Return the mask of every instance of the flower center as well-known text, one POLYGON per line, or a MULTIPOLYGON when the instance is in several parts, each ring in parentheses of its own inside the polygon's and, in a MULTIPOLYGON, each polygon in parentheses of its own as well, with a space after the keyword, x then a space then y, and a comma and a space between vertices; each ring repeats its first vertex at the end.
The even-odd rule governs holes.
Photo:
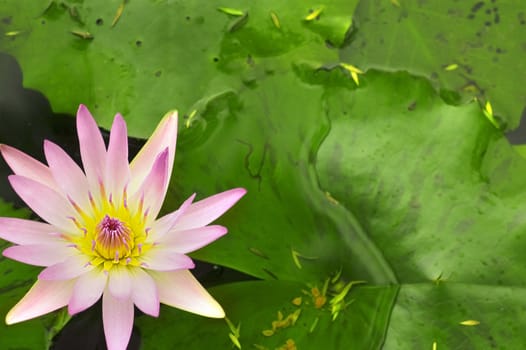
POLYGON ((107 259, 112 259, 117 262, 120 259, 129 256, 130 253, 134 246, 132 230, 123 222, 116 218, 113 218, 106 214, 96 227, 96 231, 93 243, 93 249, 97 251, 101 256, 107 259))

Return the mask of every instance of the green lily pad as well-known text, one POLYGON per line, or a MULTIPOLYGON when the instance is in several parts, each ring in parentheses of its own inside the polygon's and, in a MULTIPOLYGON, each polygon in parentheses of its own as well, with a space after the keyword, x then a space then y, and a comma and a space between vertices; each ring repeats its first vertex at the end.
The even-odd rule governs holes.
POLYGON ((523 287, 498 287, 482 285, 470 285, 451 283, 437 284, 420 284, 404 285, 399 292, 396 305, 392 311, 390 326, 384 348, 389 349, 431 349, 435 342, 437 349, 513 349, 522 347, 523 341, 521 334, 526 321, 524 314, 524 300, 526 295, 523 287))
POLYGON ((162 349, 175 346, 191 349, 218 348, 236 348, 229 334, 235 335, 242 348, 267 349, 285 348, 286 341, 296 345, 298 349, 318 349, 322 348, 335 349, 352 347, 359 349, 378 349, 383 342, 392 304, 397 292, 397 287, 361 287, 351 290, 346 300, 348 304, 333 321, 328 304, 320 308, 315 307, 304 284, 281 281, 257 281, 230 284, 212 288, 211 293, 221 302, 234 329, 233 333, 224 320, 213 320, 168 308, 162 308, 159 319, 154 320, 144 317, 138 318, 136 322, 143 332, 144 349, 162 349), (301 304, 297 306, 292 303, 293 298, 302 298, 301 304), (165 324, 177 324, 177 327, 159 327, 165 324), (294 318, 292 314, 297 316, 294 322, 288 320, 294 318), (273 332, 272 321, 276 324, 273 332), (238 327, 239 333, 235 334, 238 327))
POLYGON ((165 1, 161 2, 124 2, 122 6, 102 0, 85 2, 49 1, 17 1, 1 0, 0 5, 8 16, 0 23, 0 30, 3 34, 0 49, 14 55, 23 67, 25 86, 40 90, 48 97, 55 112, 74 113, 81 102, 90 106, 102 126, 109 127, 114 114, 119 111, 130 121, 129 128, 131 135, 145 137, 154 129, 156 122, 169 110, 176 109, 188 116, 200 103, 228 90, 242 88, 263 72, 253 67, 265 59, 274 62, 266 68, 266 73, 290 68, 290 60, 312 60, 322 63, 339 60, 337 50, 327 48, 327 45, 342 46, 352 23, 351 16, 357 1, 332 0, 321 4, 311 1, 290 1, 254 2, 249 5, 239 0, 215 5, 210 3, 165 1), (324 10, 316 20, 306 22, 305 17, 322 5, 324 10), (246 14, 246 16, 234 16, 217 9, 226 7, 246 14))
POLYGON ((516 73, 526 71, 526 64, 523 58, 526 52, 526 43, 523 33, 526 29, 526 10, 519 2, 509 1, 431 1, 401 0, 399 1, 361 1, 355 12, 355 24, 357 28, 351 44, 341 52, 343 59, 364 69, 403 70, 429 78, 440 89, 454 91, 456 96, 451 96, 457 103, 461 100, 466 101, 474 96, 480 99, 490 101, 503 129, 513 129, 518 126, 522 113, 526 106, 526 89, 516 73))

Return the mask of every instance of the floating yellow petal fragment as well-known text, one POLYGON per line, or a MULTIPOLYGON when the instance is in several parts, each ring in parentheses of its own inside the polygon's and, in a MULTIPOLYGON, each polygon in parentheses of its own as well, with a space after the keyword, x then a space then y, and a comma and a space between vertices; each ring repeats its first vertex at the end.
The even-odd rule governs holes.
POLYGON ((302 310, 301 309, 297 309, 297 310, 293 312, 294 313, 288 315, 287 318, 288 319, 291 321, 292 325, 296 325, 295 324, 298 319, 300 315, 302 310))
POLYGON ((434 341, 432 346, 432 350, 437 350, 437 343, 438 342, 434 341))
POLYGON ((469 83, 462 87, 462 89, 466 92, 471 93, 475 93, 480 91, 476 85, 469 83))
POLYGON ((281 28, 279 19, 276 14, 276 13, 271 11, 270 14, 271 19, 274 25, 277 29, 279 29, 281 28))
POLYGON ((292 300, 292 304, 294 304, 296 306, 300 306, 302 303, 302 297, 297 297, 292 300))
POLYGON ((242 11, 237 9, 224 7, 219 7, 218 10, 226 14, 234 16, 243 16, 245 13, 242 11))
POLYGON ((239 349, 241 349, 241 345, 239 341, 240 333, 240 328, 241 324, 238 324, 237 328, 234 325, 226 316, 225 320, 231 332, 228 335, 233 344, 239 349))
POLYGON ((469 326, 476 326, 480 324, 480 322, 476 320, 466 320, 464 321, 463 321, 459 323, 460 325, 469 326))
POLYGON ((358 73, 354 72, 352 72, 350 73, 353 80, 356 84, 357 85, 359 85, 359 80, 358 73))
POLYGON ((341 276, 342 272, 342 268, 340 265, 340 268, 332 278, 331 281, 332 284, 334 284, 338 282, 341 276))
POLYGON ((489 101, 486 101, 483 111, 484 114, 493 125, 498 129, 499 129, 499 125, 495 119, 493 113, 492 107, 489 101))
POLYGON ((331 299, 330 303, 333 304, 339 303, 344 300, 344 299, 350 290, 352 286, 358 284, 363 284, 367 282, 363 281, 351 281, 346 285, 340 293, 336 295, 331 299))
POLYGON ((262 330, 262 334, 268 337, 274 335, 278 329, 287 328, 294 325, 298 319, 301 313, 302 309, 298 309, 284 318, 282 311, 278 311, 277 316, 277 320, 272 321, 271 326, 272 324, 272 329, 262 330))
POLYGON ((86 31, 86 32, 74 30, 70 33, 85 40, 90 40, 94 38, 92 34, 86 31))
POLYGON ((315 256, 306 256, 301 254, 297 251, 292 248, 291 249, 292 258, 294 262, 294 264, 299 268, 297 269, 302 269, 302 266, 300 260, 299 261, 300 258, 306 260, 315 260, 319 258, 315 256))
POLYGON ((455 63, 453 64, 448 65, 443 69, 446 71, 452 71, 458 69, 459 65, 455 63))
POLYGON ((4 35, 8 37, 14 37, 21 34, 23 32, 21 31, 8 31, 10 32, 6 32, 4 35))
POLYGON ((304 19, 307 21, 311 21, 317 18, 323 12, 324 8, 325 7, 322 7, 318 8, 309 13, 304 19))
POLYGON ((364 72, 358 68, 350 64, 344 63, 340 63, 340 66, 346 70, 350 73, 353 80, 356 84, 357 85, 359 85, 359 79, 358 75, 361 74, 365 73, 364 72))
POLYGON ((340 63, 340 66, 349 71, 350 72, 354 72, 359 74, 363 74, 364 72, 358 68, 350 64, 344 63, 340 63))
POLYGON ((187 119, 185 124, 186 128, 189 128, 191 125, 192 121, 194 118, 197 112, 197 110, 193 110, 188 117, 188 119, 187 119))
POLYGON ((241 16, 237 16, 240 18, 238 18, 232 22, 228 29, 228 32, 232 33, 239 30, 245 26, 248 22, 248 11, 241 16))
POLYGON ((332 321, 333 321, 338 317, 339 313, 343 307, 342 304, 342 303, 331 304, 331 309, 332 321))
POLYGON ((321 295, 326 296, 327 294, 329 284, 330 280, 330 278, 327 278, 325 281, 325 282, 322 288, 321 295))
POLYGON ((297 350, 296 344, 295 344, 294 340, 290 339, 288 339, 284 345, 283 345, 276 349, 279 350, 297 350))
POLYGON ((229 319, 228 317, 225 317, 225 321, 226 321, 229 328, 232 333, 235 337, 239 338, 240 334, 240 325, 242 324, 238 324, 238 325, 236 328, 234 325, 229 319))
POLYGON ((299 254, 298 252, 291 248, 292 258, 294 262, 294 263, 298 269, 302 269, 302 266, 298 258, 299 254))
POLYGON ((332 196, 329 191, 328 193, 326 190, 325 195, 327 199, 330 203, 335 205, 339 205, 339 202, 333 197, 332 196))
POLYGON ((491 115, 493 115, 493 112, 492 107, 489 101, 486 101, 485 108, 486 112, 491 115))
POLYGON ((316 317, 311 326, 308 333, 312 333, 315 329, 317 326, 319 319, 319 317, 316 317))
POLYGON ((324 293, 321 293, 317 287, 313 287, 312 289, 311 287, 311 293, 315 308, 318 309, 322 308, 325 304, 327 300, 327 299, 324 293))
POLYGON ((239 349, 241 349, 241 345, 238 338, 234 335, 231 333, 229 333, 229 337, 233 344, 239 349))
POLYGON ((116 25, 120 18, 123 12, 125 6, 126 0, 122 1, 118 8, 116 13, 111 24, 111 27, 113 27, 116 25))

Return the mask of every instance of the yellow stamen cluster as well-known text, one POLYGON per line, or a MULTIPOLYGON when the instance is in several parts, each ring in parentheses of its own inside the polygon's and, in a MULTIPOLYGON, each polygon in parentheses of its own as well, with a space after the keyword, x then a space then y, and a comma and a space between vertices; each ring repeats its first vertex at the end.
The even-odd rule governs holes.
POLYGON ((115 265, 132 266, 140 266, 142 262, 138 259, 143 252, 151 247, 152 243, 145 243, 149 229, 145 225, 148 214, 148 209, 143 211, 143 201, 139 202, 138 208, 131 210, 127 203, 127 196, 125 190, 119 203, 113 203, 112 196, 107 197, 101 185, 101 200, 96 202, 90 194, 90 210, 84 210, 73 202, 72 203, 79 215, 75 218, 71 218, 79 229, 78 233, 67 237, 79 250, 90 258, 89 264, 96 266, 103 265, 103 270, 108 271, 115 265))

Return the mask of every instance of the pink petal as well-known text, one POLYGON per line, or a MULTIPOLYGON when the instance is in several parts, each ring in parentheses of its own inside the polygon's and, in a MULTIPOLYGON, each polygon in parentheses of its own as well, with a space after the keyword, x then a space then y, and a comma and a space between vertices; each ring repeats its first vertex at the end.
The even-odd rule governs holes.
POLYGON ((223 309, 217 302, 199 283, 188 270, 178 270, 180 271, 158 272, 151 272, 152 276, 157 283, 157 286, 161 303, 200 315, 215 318, 223 318, 225 315, 223 309))
POLYGON ((183 230, 196 228, 205 226, 219 217, 237 202, 246 192, 246 190, 242 188, 236 188, 212 196, 204 199, 191 205, 179 219, 176 223, 173 229, 178 230, 183 230))
POLYGON ((80 105, 77 114, 77 131, 79 142, 81 156, 84 170, 92 193, 99 193, 99 189, 100 183, 104 180, 106 160, 106 150, 103 138, 94 119, 88 110, 84 105, 80 105))
POLYGON ((158 247, 153 247, 141 256, 143 265, 145 268, 150 270, 167 271, 183 269, 189 269, 195 266, 191 258, 183 254, 178 253, 172 250, 158 247))
POLYGON ((103 310, 103 323, 106 342, 108 350, 122 350, 126 349, 131 335, 134 317, 134 309, 132 299, 126 299, 122 300, 114 297, 107 289, 103 295, 103 300, 102 304, 103 310))
POLYGON ((15 174, 20 175, 41 183, 50 188, 57 190, 57 186, 50 170, 47 166, 26 154, 12 147, 5 145, 0 145, 0 151, 3 157, 15 174))
POLYGON ((132 280, 132 299, 135 305, 143 312, 151 316, 156 317, 159 315, 159 298, 156 284, 152 277, 141 268, 138 268, 133 270, 131 274, 132 280))
MULTIPOLYGON (((131 178, 129 189, 130 193, 135 193, 149 173, 157 156, 165 149, 168 148, 168 168, 167 172, 168 176, 166 182, 168 182, 171 175, 175 153, 176 142, 177 138, 177 112, 175 111, 165 115, 150 138, 130 164, 131 178)), ((163 193, 161 198, 165 198, 165 193, 163 193)))
POLYGON ((97 302, 106 286, 108 274, 100 268, 95 268, 77 279, 73 289, 73 292, 69 301, 68 312, 72 315, 80 312, 88 308, 97 302))
POLYGON ((89 207, 88 186, 85 174, 83 173, 81 169, 62 148, 51 142, 46 140, 44 143, 44 152, 51 171, 56 182, 61 189, 63 193, 73 200, 80 208, 85 208, 89 207))
POLYGON ((0 217, 0 238, 4 239, 13 243, 22 245, 31 244, 42 244, 53 243, 60 239, 57 232, 57 228, 49 224, 35 221, 15 218, 10 218, 0 217))
POLYGON ((114 119, 111 129, 107 155, 106 173, 105 184, 107 185, 107 189, 112 196, 115 203, 119 203, 122 198, 122 194, 130 178, 130 172, 128 162, 128 143, 126 123, 120 114, 117 114, 114 119))
POLYGON ((12 324, 34 318, 58 309, 66 305, 71 295, 74 282, 73 280, 63 281, 53 281, 37 280, 37 281, 28 292, 9 312, 6 317, 6 324, 12 324))
POLYGON ((131 278, 130 273, 127 268, 122 267, 118 266, 114 266, 109 272, 108 289, 112 296, 118 299, 122 300, 129 299, 131 295, 132 289, 132 282, 131 278))
POLYGON ((151 233, 148 238, 148 242, 152 242, 158 240, 168 232, 174 225, 177 221, 180 216, 184 213, 191 204, 195 196, 195 192, 180 206, 178 210, 175 211, 164 216, 158 220, 154 222, 151 228, 151 233))
POLYGON ((207 226, 194 229, 180 231, 172 230, 159 241, 159 244, 179 253, 185 254, 196 250, 212 242, 227 233, 227 229, 225 227, 217 225, 213 225, 211 226, 207 226))
POLYGON ((84 255, 74 255, 61 262, 50 266, 40 272, 38 278, 44 280, 66 280, 75 278, 79 276, 88 272, 94 268, 90 263, 89 265, 89 259, 84 255))
POLYGON ((64 261, 69 257, 77 253, 76 248, 66 246, 63 242, 62 244, 52 244, 32 245, 14 246, 6 248, 2 253, 4 256, 17 261, 36 266, 49 266, 57 264, 64 261))
MULTIPOLYGON (((139 190, 134 194, 130 202, 137 206, 143 200, 143 213, 147 209, 149 219, 151 220, 156 218, 159 211, 164 200, 165 189, 167 185, 167 174, 168 164, 167 166, 168 149, 165 149, 157 158, 151 170, 151 171, 145 179, 139 190)), ((136 208, 132 208, 132 212, 138 209, 136 208)))
POLYGON ((78 230, 71 218, 75 217, 76 213, 71 205, 63 196, 46 186, 33 180, 17 175, 10 175, 8 178, 14 190, 31 209, 44 220, 66 232, 76 232, 78 230))

